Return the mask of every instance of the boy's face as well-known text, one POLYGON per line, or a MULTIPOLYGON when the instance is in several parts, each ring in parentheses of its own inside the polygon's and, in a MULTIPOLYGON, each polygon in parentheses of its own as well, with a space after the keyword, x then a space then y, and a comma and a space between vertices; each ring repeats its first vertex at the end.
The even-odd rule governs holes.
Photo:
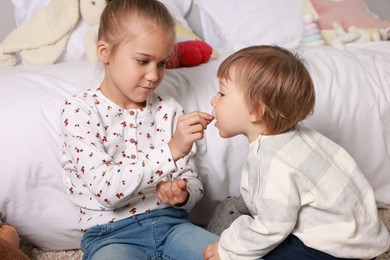
POLYGON ((236 135, 243 134, 247 136, 250 123, 249 116, 249 108, 244 97, 244 94, 240 87, 234 81, 233 77, 232 80, 224 79, 219 79, 219 83, 220 87, 219 91, 214 98, 210 102, 213 108, 212 114, 216 120, 215 126, 218 128, 220 136, 224 138, 232 137, 236 135))

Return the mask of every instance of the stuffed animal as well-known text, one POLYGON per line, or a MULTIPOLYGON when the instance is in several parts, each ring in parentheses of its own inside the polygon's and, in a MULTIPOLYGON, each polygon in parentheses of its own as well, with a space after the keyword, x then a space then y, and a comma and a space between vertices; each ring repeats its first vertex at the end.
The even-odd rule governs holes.
POLYGON ((227 229, 235 219, 242 215, 250 215, 250 212, 241 196, 232 196, 234 197, 229 196, 219 203, 215 209, 210 221, 206 229, 220 236, 225 229, 227 229))
POLYGON ((189 40, 187 41, 179 42, 175 44, 173 52, 167 63, 166 68, 171 69, 171 68, 186 67, 196 66, 209 60, 213 51, 211 46, 205 42, 200 40, 189 40))
POLYGON ((11 225, 2 223, 0 222, 0 259, 5 260, 27 260, 30 258, 22 252, 19 248, 20 238, 18 233, 17 232, 16 228, 11 225))
POLYGON ((345 48, 344 44, 352 42, 364 42, 371 41, 371 39, 366 29, 359 28, 355 26, 351 26, 348 30, 349 31, 345 31, 339 23, 335 22, 333 22, 333 26, 337 36, 331 41, 330 45, 338 49, 342 50, 346 49, 345 48))
MULTIPOLYGON (((96 47, 99 23, 101 14, 106 4, 106 0, 51 0, 48 5, 41 9, 30 21, 23 24, 10 33, 0 45, 0 65, 5 65, 12 66, 17 64, 17 53, 20 52, 20 56, 23 61, 28 64, 54 64, 66 50, 67 43, 69 38, 80 19, 82 19, 91 27, 84 36, 83 40, 86 56, 89 61, 96 62, 96 47)), ((208 61, 213 50, 206 42, 200 41, 187 41, 176 43, 175 50, 168 64, 168 68, 186 67, 195 66, 208 61)))
POLYGON ((28 22, 21 25, 10 33, 0 45, 0 65, 15 65, 17 62, 16 53, 20 52, 21 59, 28 64, 51 64, 57 61, 57 60, 65 50, 69 38, 79 19, 84 19, 91 27, 91 31, 86 34, 84 39, 85 47, 88 59, 93 59, 95 52, 97 29, 101 14, 106 4, 105 0, 96 0, 92 1, 88 0, 51 0, 48 5, 43 8, 28 22))
POLYGON ((390 40, 390 27, 389 27, 385 29, 375 29, 372 33, 372 35, 373 41, 385 41, 390 40))

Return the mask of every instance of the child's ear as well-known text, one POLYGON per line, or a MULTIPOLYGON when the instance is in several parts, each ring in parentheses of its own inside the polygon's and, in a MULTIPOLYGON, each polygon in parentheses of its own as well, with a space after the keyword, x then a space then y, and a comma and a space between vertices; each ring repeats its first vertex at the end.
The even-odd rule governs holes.
POLYGON ((264 105, 261 103, 256 107, 252 108, 249 113, 249 119, 252 123, 256 123, 262 121, 263 116, 265 111, 264 105))
POLYGON ((104 64, 108 64, 109 62, 109 56, 110 52, 109 49, 110 45, 106 42, 102 40, 99 40, 97 44, 97 58, 104 64))

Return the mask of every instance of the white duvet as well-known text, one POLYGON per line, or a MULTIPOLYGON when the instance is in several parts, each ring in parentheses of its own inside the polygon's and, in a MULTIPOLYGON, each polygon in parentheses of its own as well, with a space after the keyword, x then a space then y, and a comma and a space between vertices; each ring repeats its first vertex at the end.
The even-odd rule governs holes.
MULTIPOLYGON (((62 173, 59 160, 60 148, 59 137, 59 111, 64 99, 81 89, 94 87, 98 85, 102 70, 97 65, 85 62, 41 66, 23 66, 0 68, 0 75, 0 218, 17 226, 20 234, 43 249, 56 250, 78 248, 81 235, 77 227, 77 208, 67 199, 62 181, 62 173)), ((316 105, 314 114, 305 123, 342 145, 354 157, 374 188, 378 206, 390 207, 390 159, 389 154, 390 140, 390 42, 352 44, 345 52, 329 47, 307 47, 297 50, 306 59, 316 87, 316 105)), ((229 139, 220 139, 217 129, 211 124, 206 131, 205 138, 197 143, 199 152, 198 167, 204 182, 205 190, 204 198, 194 209, 191 217, 195 222, 203 224, 207 223, 214 205, 229 195, 238 195, 239 191, 240 169, 247 152, 247 141, 241 136, 229 139)), ((200 110, 211 112, 210 100, 218 90, 216 71, 220 62, 228 52, 221 51, 220 58, 197 67, 168 70, 163 83, 158 90, 174 97, 181 103, 186 111, 200 110)))

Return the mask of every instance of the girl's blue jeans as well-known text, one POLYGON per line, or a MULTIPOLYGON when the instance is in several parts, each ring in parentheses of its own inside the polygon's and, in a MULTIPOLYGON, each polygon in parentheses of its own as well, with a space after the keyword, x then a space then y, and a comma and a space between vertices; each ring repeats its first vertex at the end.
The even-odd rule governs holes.
POLYGON ((85 232, 81 242, 81 247, 84 253, 83 260, 112 259, 118 260, 127 259, 138 259, 136 260, 151 259, 190 260, 203 259, 202 253, 205 247, 209 244, 216 242, 220 237, 206 230, 191 223, 188 219, 188 215, 186 211, 179 209, 169 208, 149 212, 108 224, 96 226, 89 229, 85 232))

